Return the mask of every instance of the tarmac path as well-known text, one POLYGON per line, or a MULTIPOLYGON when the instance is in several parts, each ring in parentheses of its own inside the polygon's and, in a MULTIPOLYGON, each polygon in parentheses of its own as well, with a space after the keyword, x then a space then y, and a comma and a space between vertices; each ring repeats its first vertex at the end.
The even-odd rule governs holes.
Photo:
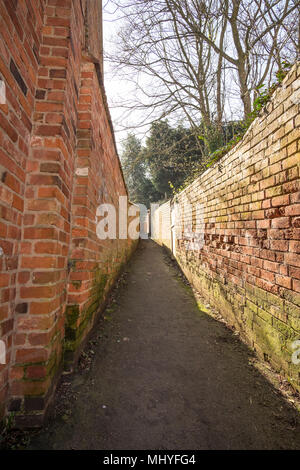
POLYGON ((152 241, 143 241, 129 264, 125 287, 121 288, 115 308, 106 310, 105 319, 95 332, 92 352, 93 360, 88 371, 77 371, 70 377, 66 377, 62 389, 67 391, 69 405, 65 404, 64 397, 58 393, 56 400, 57 406, 61 403, 66 408, 32 439, 30 449, 97 449, 114 450, 231 449, 300 449, 300 427, 298 414, 251 363, 252 352, 226 326, 199 310, 191 290, 179 279, 176 269, 169 263, 163 250, 152 241))

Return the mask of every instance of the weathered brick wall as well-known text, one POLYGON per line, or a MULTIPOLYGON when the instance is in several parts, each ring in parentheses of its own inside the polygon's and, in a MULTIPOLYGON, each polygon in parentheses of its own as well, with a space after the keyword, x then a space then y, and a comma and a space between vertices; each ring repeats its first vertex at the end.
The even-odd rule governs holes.
POLYGON ((5 341, 7 349, 6 364, 0 366, 0 413, 15 412, 18 424, 35 425, 42 421, 65 360, 69 368, 93 323, 97 312, 104 305, 106 295, 122 265, 128 258, 134 244, 126 240, 107 240, 100 242, 96 235, 96 208, 103 202, 116 203, 119 196, 127 194, 116 150, 102 83, 101 69, 102 45, 90 44, 94 37, 101 37, 101 26, 98 15, 91 15, 89 7, 101 12, 101 0, 48 0, 30 1, 6 0, 0 3, 0 77, 6 84, 6 104, 0 105, 0 246, 3 251, 0 261, 0 339, 5 341))
MULTIPOLYGON (((184 222, 193 221, 193 230, 204 237, 204 246, 200 249, 190 244, 194 239, 183 235, 177 242, 175 254, 181 267, 191 282, 213 306, 237 328, 248 343, 262 356, 288 377, 295 387, 300 388, 299 367, 292 363, 292 342, 300 337, 300 188, 299 175, 300 153, 299 142, 300 130, 300 64, 293 68, 260 117, 256 119, 242 141, 217 164, 205 172, 173 200, 173 205, 177 202, 183 214, 177 220, 177 230, 182 235, 184 222), (196 228, 195 214, 197 203, 202 214, 196 228), (185 203, 190 203, 190 208, 183 213, 185 203)), ((168 215, 166 225, 170 224, 168 215)))

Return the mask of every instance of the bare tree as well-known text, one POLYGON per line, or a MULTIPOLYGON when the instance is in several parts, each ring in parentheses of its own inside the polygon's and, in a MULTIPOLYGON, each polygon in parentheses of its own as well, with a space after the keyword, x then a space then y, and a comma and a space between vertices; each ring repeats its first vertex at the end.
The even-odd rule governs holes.
POLYGON ((170 116, 179 120, 184 119, 196 130, 202 125, 206 134, 214 126, 220 129, 227 113, 232 97, 239 99, 242 105, 243 114, 245 118, 251 111, 256 88, 266 81, 270 81, 275 68, 280 69, 285 60, 293 62, 299 54, 299 2, 295 0, 204 0, 110 0, 116 6, 123 16, 123 25, 119 32, 115 52, 108 57, 117 69, 121 76, 133 81, 136 88, 136 100, 124 101, 124 106, 131 110, 142 109, 148 111, 147 118, 149 122, 170 116))

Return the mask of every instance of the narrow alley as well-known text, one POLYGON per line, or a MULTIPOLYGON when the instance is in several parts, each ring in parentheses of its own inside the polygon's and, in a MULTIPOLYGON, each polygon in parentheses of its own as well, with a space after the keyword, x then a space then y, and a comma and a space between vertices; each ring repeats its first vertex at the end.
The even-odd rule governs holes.
POLYGON ((94 349, 94 358, 88 373, 77 372, 65 378, 77 399, 71 400, 69 414, 66 406, 65 414, 58 416, 45 428, 36 434, 30 444, 30 449, 159 449, 300 449, 300 427, 297 413, 259 372, 251 364, 252 354, 229 329, 198 309, 191 290, 182 281, 162 249, 152 241, 144 241, 140 245, 127 269, 126 286, 122 287, 115 310, 108 309, 105 314, 106 319, 100 329, 96 327, 94 336, 102 336, 94 349))

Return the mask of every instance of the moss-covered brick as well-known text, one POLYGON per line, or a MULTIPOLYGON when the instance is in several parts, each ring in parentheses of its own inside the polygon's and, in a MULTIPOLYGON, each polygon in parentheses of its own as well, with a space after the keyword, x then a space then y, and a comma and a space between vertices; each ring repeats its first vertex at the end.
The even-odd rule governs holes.
POLYGON ((287 316, 287 321, 290 326, 296 331, 299 332, 299 336, 300 334, 300 307, 297 306, 287 301, 285 301, 285 312, 287 316))

